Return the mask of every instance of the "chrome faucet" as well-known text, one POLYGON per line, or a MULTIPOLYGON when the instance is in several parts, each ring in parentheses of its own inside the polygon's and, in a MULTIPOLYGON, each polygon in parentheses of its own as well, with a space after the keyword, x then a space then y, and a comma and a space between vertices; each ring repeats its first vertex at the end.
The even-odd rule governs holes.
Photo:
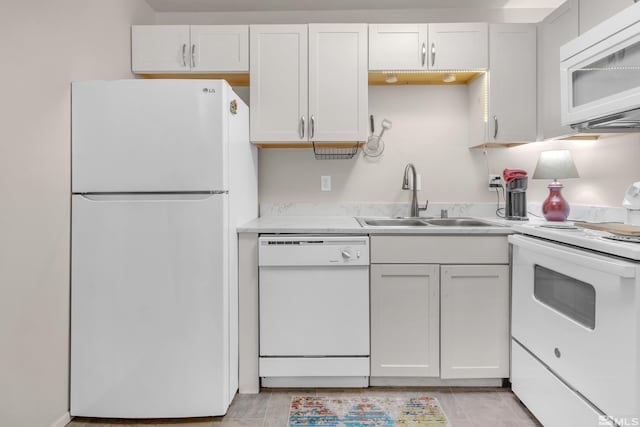
POLYGON ((415 167, 412 163, 406 165, 403 178, 402 189, 405 190, 412 190, 412 198, 410 206, 410 217, 418 217, 420 211, 426 210, 428 206, 428 200, 426 203, 424 208, 419 207, 417 199, 417 175, 415 167), (408 175, 410 169, 412 172, 412 189, 409 185, 409 180, 408 175))

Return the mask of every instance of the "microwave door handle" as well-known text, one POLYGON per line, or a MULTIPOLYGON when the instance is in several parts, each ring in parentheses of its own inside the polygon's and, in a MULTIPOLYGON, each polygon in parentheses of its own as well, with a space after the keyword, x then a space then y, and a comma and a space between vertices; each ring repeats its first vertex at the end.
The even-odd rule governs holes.
POLYGON ((558 248, 558 245, 541 241, 537 241, 526 237, 516 235, 512 235, 507 239, 515 246, 521 247, 561 261, 565 261, 573 264, 577 264, 588 269, 594 269, 603 272, 613 274, 619 277, 631 279, 636 277, 636 269, 635 265, 630 263, 613 259, 606 259, 603 257, 591 256, 588 252, 579 251, 569 248, 558 248))

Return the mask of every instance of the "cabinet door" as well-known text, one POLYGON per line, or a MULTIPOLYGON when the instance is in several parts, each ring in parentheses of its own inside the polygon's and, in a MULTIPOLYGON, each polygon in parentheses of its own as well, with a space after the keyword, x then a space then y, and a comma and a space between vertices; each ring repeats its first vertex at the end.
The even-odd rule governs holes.
POLYGON ((547 139, 574 134, 575 132, 568 126, 561 126, 560 97, 560 46, 578 36, 578 0, 568 0, 545 19, 538 29, 538 128, 539 139, 547 139))
POLYGON ((248 26, 244 25, 191 25, 191 44, 190 49, 191 71, 198 72, 249 72, 249 55, 248 26))
POLYGON ((609 0, 605 1, 601 0, 579 0, 579 32, 582 34, 608 18, 620 12, 635 3, 637 1, 631 0, 609 0))
POLYGON ((255 143, 265 142, 282 143, 299 143, 307 141, 308 107, 308 82, 307 25, 255 25, 250 27, 250 73, 251 77, 250 92, 251 105, 250 112, 250 123, 251 141, 255 143))
POLYGON ((367 137, 368 92, 367 59, 367 24, 309 24, 309 139, 315 141, 337 142, 352 141, 364 141, 367 137))
POLYGON ((532 24, 491 24, 490 29, 490 60, 489 105, 490 109, 488 142, 510 142, 523 141, 530 142, 536 140, 536 27, 532 24))
POLYGON ((488 23, 461 23, 457 24, 440 23, 428 25, 428 42, 429 48, 427 53, 430 69, 437 70, 488 69, 488 23))
POLYGON ((190 70, 189 48, 190 49, 189 25, 133 25, 131 29, 132 43, 132 72, 137 73, 176 72, 186 72, 190 70))
POLYGON ((369 70, 427 70, 427 36, 428 28, 427 24, 369 24, 369 70))
POLYGON ((507 265, 449 265, 441 267, 441 378, 505 378, 509 376, 509 270, 507 265))
POLYGON ((371 266, 371 376, 390 376, 435 377, 439 376, 439 265, 416 264, 411 265, 379 264, 371 266))

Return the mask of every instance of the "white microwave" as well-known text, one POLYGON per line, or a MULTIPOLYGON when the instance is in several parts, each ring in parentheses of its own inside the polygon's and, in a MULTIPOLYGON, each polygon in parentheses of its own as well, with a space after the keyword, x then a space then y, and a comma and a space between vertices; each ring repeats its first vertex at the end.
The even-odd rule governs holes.
POLYGON ((573 40, 560 47, 561 75, 561 117, 563 125, 569 125, 580 132, 640 132, 640 3, 636 3, 573 40))

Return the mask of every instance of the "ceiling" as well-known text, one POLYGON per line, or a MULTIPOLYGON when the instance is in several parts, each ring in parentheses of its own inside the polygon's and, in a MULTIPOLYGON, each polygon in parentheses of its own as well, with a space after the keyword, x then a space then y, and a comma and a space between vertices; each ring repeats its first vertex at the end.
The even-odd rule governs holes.
POLYGON ((162 12, 230 12, 263 11, 352 10, 417 9, 447 9, 452 8, 479 9, 524 8, 537 9, 553 9, 560 5, 565 0, 145 0, 155 11, 162 12))

